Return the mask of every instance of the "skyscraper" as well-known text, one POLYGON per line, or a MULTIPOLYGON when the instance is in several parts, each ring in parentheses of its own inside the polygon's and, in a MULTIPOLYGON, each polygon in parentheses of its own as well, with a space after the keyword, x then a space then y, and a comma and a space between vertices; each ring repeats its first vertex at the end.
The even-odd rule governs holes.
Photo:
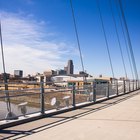
POLYGON ((74 68, 73 61, 72 60, 68 60, 67 70, 67 74, 73 74, 74 72, 74 68))

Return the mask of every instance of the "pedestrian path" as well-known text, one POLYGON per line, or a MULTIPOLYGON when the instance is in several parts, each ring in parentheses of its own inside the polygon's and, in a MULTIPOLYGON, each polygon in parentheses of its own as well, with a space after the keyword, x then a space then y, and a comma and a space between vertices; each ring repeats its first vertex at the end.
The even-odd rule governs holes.
POLYGON ((140 138, 140 96, 139 91, 137 91, 132 93, 117 97, 110 100, 105 101, 98 104, 93 105, 72 111, 50 117, 44 118, 39 120, 9 128, 7 129, 1 130, 0 137, 0 139, 7 139, 14 140, 12 139, 29 140, 33 139, 36 140, 44 140, 48 139, 53 140, 93 140, 93 139, 98 140, 133 140, 131 139, 139 140, 140 138))

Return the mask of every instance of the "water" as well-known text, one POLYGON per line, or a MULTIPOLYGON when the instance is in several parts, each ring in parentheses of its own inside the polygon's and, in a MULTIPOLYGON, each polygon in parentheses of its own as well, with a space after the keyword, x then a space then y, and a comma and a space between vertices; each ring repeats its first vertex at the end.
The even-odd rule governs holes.
MULTIPOLYGON (((6 102, 2 101, 0 101, 0 120, 6 119, 5 118, 6 114, 8 113, 7 109, 6 102)), ((16 104, 11 103, 11 108, 12 112, 18 116, 22 115, 22 114, 19 108, 18 109, 18 105, 16 104)), ((27 114, 38 112, 40 111, 40 108, 31 107, 27 106, 27 114)))

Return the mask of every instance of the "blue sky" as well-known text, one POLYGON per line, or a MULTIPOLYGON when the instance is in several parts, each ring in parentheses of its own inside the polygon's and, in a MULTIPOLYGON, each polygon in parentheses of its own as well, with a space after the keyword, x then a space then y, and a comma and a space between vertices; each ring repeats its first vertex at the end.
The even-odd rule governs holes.
MULTIPOLYGON (((69 0, 0 0, 0 16, 2 23, 2 28, 4 48, 5 55, 6 71, 12 74, 15 69, 22 69, 25 75, 29 74, 27 73, 33 74, 37 72, 43 73, 43 71, 50 69, 60 69, 67 65, 66 64, 68 59, 72 59, 74 61, 75 73, 78 73, 78 71, 82 70, 80 60, 76 39, 74 29, 72 17, 69 0)), ((109 61, 103 34, 99 17, 99 13, 97 7, 96 0, 73 0, 73 4, 79 36, 80 43, 83 57, 85 70, 92 75, 97 76, 101 74, 105 76, 112 76, 111 73, 109 61)), ((114 71, 115 77, 119 77, 124 76, 124 72, 114 26, 111 14, 108 0, 100 0, 100 5, 103 18, 111 55, 114 71)), ((139 50, 140 38, 140 16, 140 0, 123 0, 123 5, 128 26, 130 33, 131 38, 135 56, 138 70, 138 73, 140 73, 139 59, 140 59, 139 50)), ((131 73, 127 55, 117 11, 116 8, 116 0, 112 0, 113 7, 113 11, 114 11, 121 43, 126 65, 128 76, 131 77, 131 73)), ((2 72, 2 67, 0 67, 0 72, 2 72)))

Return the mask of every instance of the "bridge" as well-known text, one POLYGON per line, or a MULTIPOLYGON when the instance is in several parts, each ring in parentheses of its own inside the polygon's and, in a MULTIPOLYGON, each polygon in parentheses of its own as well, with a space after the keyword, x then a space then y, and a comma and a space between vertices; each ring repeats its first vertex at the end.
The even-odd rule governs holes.
MULTIPOLYGON (((114 133, 110 138, 114 138, 117 132, 118 137, 122 137, 122 129, 126 128, 128 123, 138 123, 139 113, 138 114, 139 106, 139 85, 138 81, 124 81, 117 80, 112 83, 97 83, 94 80, 91 85, 85 85, 78 87, 74 85, 69 87, 62 88, 62 87, 51 89, 43 87, 44 82, 41 83, 40 88, 27 89, 17 90, 8 90, 12 115, 6 116, 7 113, 6 108, 7 97, 3 95, 5 91, 1 91, 1 106, 2 104, 0 127, 1 131, 0 135, 1 139, 17 139, 24 138, 22 139, 40 138, 44 139, 50 135, 50 139, 54 133, 58 135, 52 139, 59 139, 68 137, 68 139, 71 139, 70 134, 75 135, 75 139, 85 139, 85 137, 92 139, 97 136, 97 140, 99 135, 99 131, 101 127, 101 137, 106 137, 102 131, 104 131, 108 134, 105 139, 109 139, 108 138, 109 131, 114 133), (95 131, 95 137, 91 132, 92 128, 95 131), (123 122, 125 126, 120 126, 123 122), (113 130, 114 125, 118 125, 114 129, 113 130), (74 130, 76 131, 77 135, 74 134, 74 130), (62 134, 63 130, 67 132, 62 134), (96 133, 95 128, 98 128, 96 133), (107 122, 109 125, 105 126, 107 122), (51 129, 55 129, 50 132, 51 129)), ((138 131, 133 131, 133 133, 130 133, 128 138, 132 137, 138 131)), ((125 129, 125 131, 129 130, 130 132, 133 128, 133 126, 125 129)), ((139 129, 138 125, 135 130, 139 129)))
MULTIPOLYGON (((121 94, 117 96, 113 96, 108 99, 97 100, 96 102, 89 103, 82 105, 78 106, 78 104, 72 109, 71 107, 63 109, 58 110, 51 113, 46 112, 43 116, 39 118, 40 114, 34 113, 34 115, 29 114, 24 117, 20 117, 20 122, 15 121, 7 122, 7 128, 0 129, 0 139, 21 139, 25 140, 32 139, 54 139, 52 140, 67 139, 69 140, 74 139, 78 139, 82 140, 87 139, 91 140, 93 139, 103 139, 107 140, 112 139, 122 139, 129 140, 134 138, 137 140, 139 140, 140 134, 139 136, 140 124, 139 125, 140 118, 139 108, 140 100, 140 90, 134 90, 136 91, 125 93, 126 94, 121 94), (12 123, 12 125, 8 125, 8 123, 12 123)), ((4 127, 6 127, 4 123, 4 127)))
MULTIPOLYGON (((128 75, 121 43, 112 6, 111 0, 109 0, 110 8, 111 12, 118 44, 120 51, 124 73, 124 77, 121 79, 115 77, 109 45, 99 0, 97 0, 97 7, 102 29, 109 62, 112 75, 109 80, 87 77, 83 75, 80 85, 73 81, 70 83, 67 81, 56 82, 52 81, 48 83, 43 81, 31 83, 27 87, 28 83, 15 83, 9 82, 6 76, 5 62, 4 57, 1 23, 0 24, 0 35, 2 58, 4 78, 0 85, 0 105, 2 106, 0 110, 0 139, 19 139, 23 140, 34 139, 50 139, 54 140, 65 139, 72 140, 99 139, 103 139, 107 140, 112 139, 122 139, 127 140, 134 139, 138 140, 140 136, 139 134, 140 126, 139 124, 140 120, 139 106, 140 96, 140 82, 132 44, 121 0, 117 1, 122 31, 129 60, 131 75, 132 75, 130 79, 128 75), (56 86, 58 83, 66 86, 56 86)), ((75 15, 75 11, 72 0, 70 0, 70 5, 75 34, 81 63, 82 71, 85 72, 84 60, 83 59, 79 34, 75 15)))

